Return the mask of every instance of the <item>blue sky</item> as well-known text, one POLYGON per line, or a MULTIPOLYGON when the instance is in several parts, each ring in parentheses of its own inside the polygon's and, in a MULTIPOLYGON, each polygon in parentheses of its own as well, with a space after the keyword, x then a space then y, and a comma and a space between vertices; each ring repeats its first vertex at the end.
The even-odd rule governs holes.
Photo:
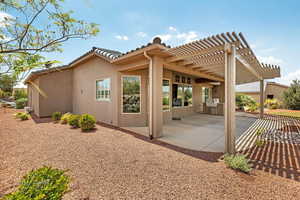
POLYGON ((297 77, 300 78, 300 65, 299 61, 300 53, 300 1, 294 0, 288 0, 284 1, 278 0, 255 1, 229 0, 225 1, 197 0, 181 1, 183 0, 161 1, 154 0, 148 1, 134 1, 108 0, 104 1, 96 0, 65 0, 64 6, 66 10, 70 9, 75 11, 74 15, 78 18, 91 22, 99 23, 100 27, 100 32, 98 36, 94 38, 86 40, 73 40, 63 44, 64 52, 48 54, 48 59, 57 59, 66 64, 89 50, 94 46, 117 50, 124 52, 135 48, 151 41, 154 36, 159 35, 164 39, 166 43, 173 46, 218 33, 235 31, 243 33, 258 57, 261 61, 280 65, 282 70, 282 77, 279 81, 286 84, 292 79, 297 77))

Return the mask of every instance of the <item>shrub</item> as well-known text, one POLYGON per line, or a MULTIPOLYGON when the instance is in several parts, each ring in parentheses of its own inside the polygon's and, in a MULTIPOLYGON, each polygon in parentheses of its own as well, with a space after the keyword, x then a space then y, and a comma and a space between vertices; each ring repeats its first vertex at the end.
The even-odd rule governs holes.
POLYGON ((256 130, 255 135, 257 136, 261 136, 265 131, 265 129, 261 128, 260 128, 256 130))
POLYGON ((81 126, 82 131, 87 131, 93 129, 95 126, 96 120, 94 116, 87 114, 83 114, 80 118, 79 122, 80 128, 81 126))
POLYGON ((79 123, 80 115, 77 115, 73 114, 69 116, 68 120, 68 124, 73 128, 78 128, 79 127, 79 123))
POLYGON ((248 173, 252 170, 251 165, 250 163, 249 165, 249 160, 247 159, 245 155, 232 155, 226 154, 224 157, 225 164, 229 167, 233 169, 242 171, 243 172, 248 173))
POLYGON ((66 113, 62 115, 60 121, 61 124, 67 124, 70 116, 73 114, 70 113, 66 113))
POLYGON ((236 105, 239 109, 243 110, 244 108, 244 107, 248 106, 249 107, 254 105, 258 105, 257 104, 254 99, 250 96, 243 94, 237 94, 236 97, 236 105))
POLYGON ((256 146, 261 147, 265 145, 265 141, 260 139, 257 139, 255 142, 256 146))
POLYGON ((27 98, 27 94, 25 90, 21 89, 22 90, 15 90, 13 93, 13 98, 16 100, 22 98, 27 98))
POLYGON ((18 109, 22 109, 26 106, 28 99, 26 98, 21 98, 17 100, 16 101, 16 108, 18 109))
POLYGON ((30 119, 29 118, 29 114, 28 114, 24 112, 19 112, 15 114, 15 117, 18 119, 22 120, 22 121, 30 119))
POLYGON ((4 195, 4 200, 25 200, 29 199, 40 200, 61 200, 63 196, 68 190, 68 185, 70 182, 69 176, 65 175, 65 171, 45 166, 39 169, 33 170, 23 177, 19 186, 16 191, 5 196, 4 195))
POLYGON ((245 111, 250 112, 254 112, 258 110, 259 104, 255 102, 254 104, 247 106, 245 106, 245 111))
POLYGON ((57 121, 59 121, 61 119, 62 115, 62 113, 60 112, 54 112, 52 115, 52 120, 57 121))
POLYGON ((300 110, 300 80, 293 80, 290 87, 285 91, 283 95, 284 99, 284 102, 287 107, 288 108, 294 110, 300 110))
POLYGON ((275 99, 266 99, 264 104, 266 108, 267 107, 269 109, 279 109, 281 106, 281 102, 279 100, 275 99))

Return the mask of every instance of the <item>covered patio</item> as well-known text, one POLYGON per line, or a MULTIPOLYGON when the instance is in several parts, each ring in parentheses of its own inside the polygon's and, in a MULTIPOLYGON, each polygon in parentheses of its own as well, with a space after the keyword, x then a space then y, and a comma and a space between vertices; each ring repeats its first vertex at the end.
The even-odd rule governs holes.
MULTIPOLYGON (((260 105, 260 118, 264 117, 263 108, 263 96, 264 80, 280 77, 280 70, 279 66, 264 64, 260 63, 244 37, 242 33, 237 34, 228 32, 209 37, 179 46, 171 48, 162 43, 160 38, 154 38, 152 46, 144 47, 133 52, 134 56, 124 56, 113 61, 121 66, 120 71, 132 72, 135 70, 146 70, 147 78, 145 79, 146 85, 143 89, 148 92, 144 92, 146 105, 144 107, 145 123, 147 127, 126 127, 126 128, 145 134, 151 139, 155 138, 173 144, 193 149, 217 152, 236 153, 236 140, 252 123, 253 119, 244 120, 240 117, 236 117, 235 92, 235 85, 259 81, 261 98, 260 105), (191 78, 191 84, 193 92, 192 106, 190 110, 193 110, 194 114, 178 118, 182 120, 176 120, 176 115, 185 111, 175 108, 178 101, 178 88, 183 84, 182 91, 186 86, 186 77, 191 78), (215 114, 221 116, 209 115, 205 115, 206 111, 201 108, 209 106, 210 102, 198 102, 201 98, 199 93, 196 94, 194 89, 202 85, 219 86, 218 102, 213 104, 217 104, 215 114), (177 95, 171 92, 169 95, 171 99, 170 110, 168 116, 169 121, 165 121, 166 115, 162 102, 164 96, 163 91, 163 83, 166 77, 165 71, 170 71, 174 74, 178 73, 183 74, 184 80, 174 78, 174 75, 169 82, 171 86, 175 85, 177 89, 177 95), (135 58, 135 64, 129 63, 135 58), (194 103, 197 99, 197 105, 194 103)), ((185 105, 179 102, 182 109, 185 105)))

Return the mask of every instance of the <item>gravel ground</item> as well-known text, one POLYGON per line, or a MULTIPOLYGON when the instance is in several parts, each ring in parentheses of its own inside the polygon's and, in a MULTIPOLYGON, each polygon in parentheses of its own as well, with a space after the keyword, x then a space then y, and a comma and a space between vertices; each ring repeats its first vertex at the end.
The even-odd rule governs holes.
POLYGON ((78 129, 71 129, 66 125, 55 124, 46 120, 42 123, 36 123, 32 120, 22 122, 15 120, 12 114, 16 111, 1 109, 0 115, 0 196, 14 190, 22 176, 32 169, 47 165, 68 170, 72 178, 71 190, 63 199, 300 199, 300 183, 261 171, 254 170, 251 176, 230 170, 221 162, 210 162, 181 153, 160 145, 150 143, 123 132, 98 125, 96 131, 89 133, 83 133, 78 129))

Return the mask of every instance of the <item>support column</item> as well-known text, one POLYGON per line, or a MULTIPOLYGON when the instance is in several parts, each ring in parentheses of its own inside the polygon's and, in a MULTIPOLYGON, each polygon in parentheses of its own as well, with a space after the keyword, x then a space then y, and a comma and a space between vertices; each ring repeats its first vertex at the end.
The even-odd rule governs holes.
POLYGON ((149 129, 152 133, 152 135, 155 139, 162 136, 163 122, 163 118, 162 97, 162 93, 163 71, 163 59, 159 57, 154 56, 152 59, 152 67, 149 67, 149 95, 150 101, 149 112, 150 116, 149 123, 149 129))
POLYGON ((236 50, 234 45, 226 44, 225 47, 225 101, 225 153, 231 153, 231 154, 235 153, 235 134, 236 130, 235 117, 235 109, 236 105, 235 100, 235 95, 236 73, 236 50))
POLYGON ((264 116, 264 80, 260 80, 260 118, 262 119, 264 116))

